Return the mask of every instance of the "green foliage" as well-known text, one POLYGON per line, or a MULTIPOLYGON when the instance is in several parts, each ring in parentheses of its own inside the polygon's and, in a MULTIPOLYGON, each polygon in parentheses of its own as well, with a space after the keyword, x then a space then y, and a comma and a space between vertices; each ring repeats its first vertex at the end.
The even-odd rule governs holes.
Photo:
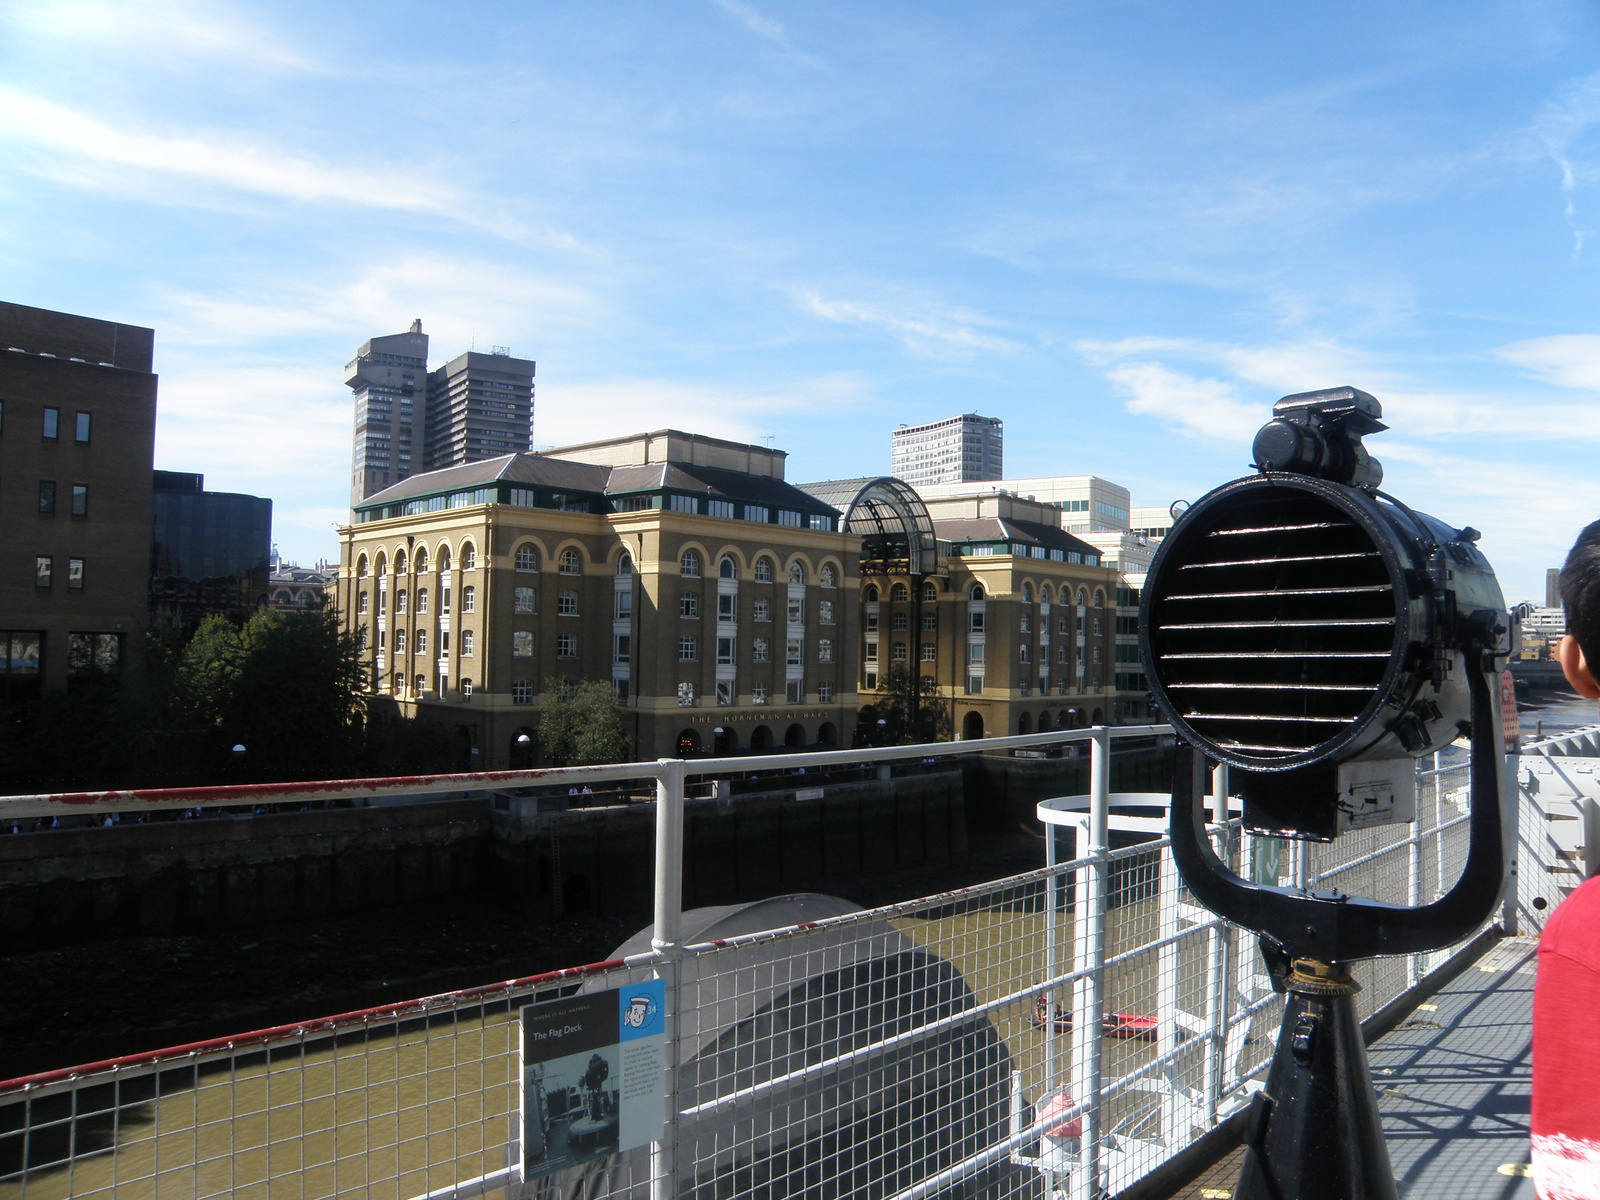
POLYGON ((630 761, 631 743, 623 712, 609 683, 605 681, 589 681, 554 691, 543 698, 539 710, 539 740, 544 754, 553 765, 562 766, 595 763, 630 761))
POLYGON ((946 741, 951 738, 950 706, 938 697, 933 678, 915 674, 903 663, 894 663, 881 677, 874 701, 861 710, 860 719, 864 740, 871 745, 894 745, 946 741), (876 724, 881 718, 885 723, 880 729, 876 724))

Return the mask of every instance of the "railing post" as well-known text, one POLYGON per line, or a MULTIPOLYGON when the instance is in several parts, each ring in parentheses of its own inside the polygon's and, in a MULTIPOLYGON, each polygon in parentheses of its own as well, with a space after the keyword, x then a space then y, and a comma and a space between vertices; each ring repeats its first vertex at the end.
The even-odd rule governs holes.
MULTIPOLYGON (((1226 959, 1226 928, 1219 923, 1211 928, 1208 934, 1206 1041, 1204 1048, 1204 1105, 1208 1128, 1216 1123, 1221 1094, 1223 1051, 1223 1038, 1227 1020, 1228 966, 1226 959)), ((1212 817, 1220 832, 1213 839, 1214 848, 1223 862, 1228 862, 1228 767, 1220 762, 1213 768, 1212 817)))
MULTIPOLYGON (((1412 907, 1419 907, 1423 902, 1422 838, 1420 813, 1414 811, 1410 833, 1407 840, 1408 852, 1408 904, 1412 907)), ((1424 972, 1423 954, 1419 952, 1407 955, 1407 987, 1414 987, 1424 972)), ((1414 785, 1414 791, 1420 791, 1420 781, 1414 785)))
POLYGON ((1074 1100, 1090 1105, 1083 1117, 1079 1173, 1074 1180, 1073 1194, 1080 1200, 1091 1200, 1100 1194, 1100 1158, 1104 1124, 1100 1096, 1102 1084, 1102 1037, 1107 909, 1110 730, 1099 725, 1091 731, 1089 846, 1078 851, 1078 856, 1091 858, 1082 895, 1084 903, 1074 917, 1084 932, 1078 941, 1082 961, 1077 966, 1089 973, 1078 983, 1073 1036, 1074 1058, 1074 1100))
MULTIPOLYGON (((1053 982, 1044 992, 1044 1065, 1043 1084, 1039 1094, 1040 1104, 1058 1086, 1056 1078, 1056 1043, 1055 1014, 1061 992, 1053 982)), ((1057 910, 1060 882, 1052 870, 1045 879, 1045 978, 1053 981, 1058 974, 1058 945, 1059 935, 1057 910)), ((1057 825, 1045 824, 1046 868, 1054 868, 1058 861, 1056 838, 1057 825)))
POLYGON ((655 974, 664 982, 664 1099, 666 1110, 661 1140, 653 1144, 651 1156, 651 1200, 677 1200, 677 1140, 679 1105, 677 1093, 680 1023, 679 1015, 685 762, 680 759, 658 759, 656 770, 657 791, 653 949, 660 955, 655 974))
MULTIPOLYGON (((1519 932, 1518 907, 1519 891, 1520 823, 1520 797, 1518 780, 1520 765, 1520 754, 1514 745, 1509 751, 1501 755, 1501 781, 1502 831, 1506 869, 1506 881, 1501 913, 1501 926, 1506 935, 1515 935, 1519 932)), ((1593 839, 1585 838, 1586 858, 1595 854, 1593 839)))

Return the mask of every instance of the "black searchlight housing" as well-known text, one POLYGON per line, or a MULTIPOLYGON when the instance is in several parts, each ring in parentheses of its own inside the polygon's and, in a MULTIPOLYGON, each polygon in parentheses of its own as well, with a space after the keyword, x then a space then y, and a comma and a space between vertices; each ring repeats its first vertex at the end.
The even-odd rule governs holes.
POLYGON ((1301 443, 1322 447, 1314 458, 1336 477, 1271 468, 1221 486, 1191 505, 1163 540, 1140 595, 1141 657, 1155 704, 1184 740, 1210 758, 1238 769, 1247 825, 1260 831, 1327 840, 1347 828, 1409 818, 1409 790, 1386 765, 1436 750, 1462 736, 1470 721, 1469 676, 1485 652, 1506 653, 1505 604, 1492 569, 1476 546, 1477 531, 1451 527, 1376 490, 1382 469, 1359 445, 1359 434, 1383 428, 1377 400, 1351 387, 1285 397, 1255 443, 1259 464, 1264 445, 1290 447, 1285 429, 1311 431, 1301 443))

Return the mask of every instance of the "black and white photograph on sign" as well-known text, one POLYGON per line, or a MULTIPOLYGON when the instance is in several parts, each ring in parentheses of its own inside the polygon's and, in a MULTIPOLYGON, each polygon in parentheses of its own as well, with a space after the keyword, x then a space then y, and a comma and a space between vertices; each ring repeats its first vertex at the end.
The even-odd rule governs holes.
POLYGON ((529 1063, 525 1069, 524 1160, 529 1170, 541 1173, 581 1164, 618 1151, 620 1124, 621 1047, 614 1043, 546 1062, 529 1063))

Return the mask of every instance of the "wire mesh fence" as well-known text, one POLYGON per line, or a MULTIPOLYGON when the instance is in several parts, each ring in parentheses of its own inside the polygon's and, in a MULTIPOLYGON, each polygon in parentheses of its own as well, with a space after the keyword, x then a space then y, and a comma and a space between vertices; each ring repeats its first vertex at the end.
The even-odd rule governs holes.
MULTIPOLYGON (((681 841, 672 843, 671 803, 682 803, 683 764, 651 764, 663 810, 655 946, 627 959, 0 1085, 0 1197, 349 1196, 411 1198, 478 1195, 577 1198, 991 1197, 1116 1194, 1206 1131, 1257 1087, 1272 1054, 1282 1009, 1251 935, 1196 906, 1178 877, 1159 818, 1109 816, 1119 845, 1081 813, 1071 858, 1022 875, 863 912, 840 911, 773 929, 734 929, 716 911, 683 929, 672 906, 681 841), (643 984, 662 980, 669 1018, 661 1093, 668 1121, 659 1141, 601 1156, 570 1153, 584 1130, 616 1115, 615 1102, 545 1074, 526 1057, 518 1032, 521 1006, 643 984)), ((1217 854, 1248 879, 1339 890, 1401 904, 1429 899, 1455 879, 1465 854, 1465 754, 1419 774, 1417 823, 1353 833, 1323 847, 1250 836, 1222 810, 1209 830, 1217 854)), ((1361 964, 1363 1013, 1397 995, 1434 961, 1418 956, 1361 964)), ((1106 755, 1118 731, 1079 731, 1106 755)))

